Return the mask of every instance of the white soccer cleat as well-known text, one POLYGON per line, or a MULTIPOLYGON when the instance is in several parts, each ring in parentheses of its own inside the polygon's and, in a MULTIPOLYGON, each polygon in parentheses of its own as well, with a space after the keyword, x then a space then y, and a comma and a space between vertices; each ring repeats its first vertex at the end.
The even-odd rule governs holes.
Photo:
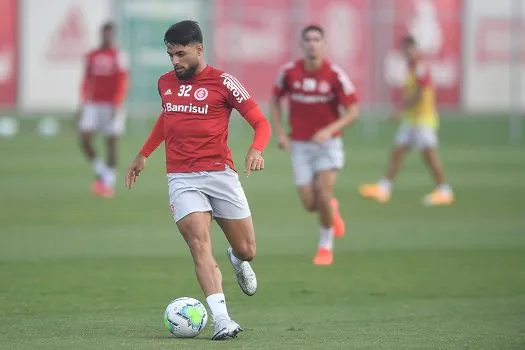
POLYGON ((246 295, 251 296, 255 294, 257 289, 257 279, 255 273, 252 268, 249 262, 243 261, 237 269, 232 262, 233 249, 230 246, 227 251, 228 257, 236 275, 239 286, 246 295))
POLYGON ((237 334, 243 331, 239 324, 232 320, 225 317, 214 320, 214 333, 211 339, 214 340, 223 340, 236 338, 237 334))

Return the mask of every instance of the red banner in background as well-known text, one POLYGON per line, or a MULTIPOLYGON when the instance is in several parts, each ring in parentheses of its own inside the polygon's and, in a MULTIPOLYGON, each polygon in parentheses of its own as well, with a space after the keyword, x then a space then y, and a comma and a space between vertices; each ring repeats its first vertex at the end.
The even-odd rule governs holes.
POLYGON ((17 11, 17 0, 0 0, 0 107, 14 107, 16 102, 17 62, 17 20, 18 16, 17 11))
POLYGON ((215 29, 213 39, 214 64, 238 77, 246 86, 258 102, 268 101, 272 85, 280 65, 303 56, 299 48, 300 31, 307 24, 319 24, 324 28, 327 45, 327 57, 346 71, 356 87, 361 101, 366 104, 389 103, 392 97, 398 97, 406 76, 406 63, 398 48, 399 40, 409 32, 415 37, 426 60, 431 66, 439 105, 457 107, 459 103, 460 89, 461 33, 461 0, 393 0, 383 3, 366 0, 303 0, 298 8, 296 0, 217 0, 215 8, 215 29))
MULTIPOLYGON (((369 101, 372 81, 371 74, 373 61, 370 56, 372 43, 370 25, 366 21, 366 14, 371 11, 371 2, 367 0, 336 0, 332 1, 320 0, 310 0, 304 2, 306 9, 306 15, 302 27, 309 24, 319 24, 325 31, 325 36, 327 43, 327 59, 340 66, 349 76, 356 88, 360 100, 364 102, 369 101)), ((300 32, 296 34, 298 42, 300 32)))
POLYGON ((217 66, 237 76, 249 90, 252 96, 260 102, 268 100, 279 68, 289 61, 299 59, 302 55, 299 49, 300 31, 305 26, 312 23, 319 24, 325 28, 328 41, 328 58, 346 71, 355 85, 362 100, 371 83, 366 77, 372 68, 369 58, 370 31, 363 19, 362 12, 370 6, 368 0, 305 0, 299 8, 294 8, 295 0, 244 0, 240 1, 218 0, 215 7, 215 28, 213 50, 215 54, 213 61, 217 66))
POLYGON ((214 53, 213 62, 219 68, 237 77, 246 87, 253 98, 259 102, 268 101, 279 67, 290 60, 290 46, 296 43, 290 43, 292 27, 290 21, 290 12, 293 6, 294 0, 268 0, 263 2, 259 0, 244 0, 240 1, 222 0, 217 0, 215 4, 215 23, 213 49, 214 53))
MULTIPOLYGON (((437 101, 439 105, 455 107, 459 105, 460 87, 461 37, 461 0, 394 0, 394 13, 393 34, 392 41, 395 46, 391 48, 385 58, 385 77, 391 86, 398 87, 403 83, 406 72, 406 64, 398 49, 400 39, 407 34, 413 35, 427 63, 431 66, 433 80, 437 91, 437 101)), ((393 93, 395 97, 399 98, 399 89, 395 89, 393 93)))

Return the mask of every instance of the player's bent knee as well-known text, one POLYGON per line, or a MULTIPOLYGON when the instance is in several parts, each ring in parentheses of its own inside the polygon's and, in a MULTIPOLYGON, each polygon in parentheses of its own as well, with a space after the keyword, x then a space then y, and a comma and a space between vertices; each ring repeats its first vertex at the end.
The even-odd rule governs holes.
POLYGON ((398 144, 400 145, 396 145, 392 150, 392 156, 394 157, 398 157, 403 155, 408 150, 409 146, 408 144, 398 144))
POLYGON ((90 143, 92 139, 93 133, 91 132, 82 132, 78 135, 80 136, 80 141, 84 144, 90 143))
POLYGON ((332 200, 333 196, 333 190, 332 186, 328 183, 318 183, 316 189, 316 196, 317 200, 320 205, 328 203, 332 200))
POLYGON ((256 252, 256 244, 254 240, 250 240, 245 242, 238 247, 235 251, 235 255, 240 259, 244 261, 251 261, 255 258, 256 252))
POLYGON ((303 200, 302 203, 305 210, 309 212, 316 212, 317 210, 317 206, 315 202, 313 201, 307 201, 303 200))
POLYGON ((320 204, 324 206, 326 205, 330 205, 331 202, 333 198, 333 194, 331 190, 326 189, 322 189, 324 190, 319 191, 318 199, 320 204))
POLYGON ((317 210, 317 205, 316 200, 311 183, 306 185, 303 185, 298 187, 299 196, 302 204, 305 210, 309 212, 316 212, 317 210))

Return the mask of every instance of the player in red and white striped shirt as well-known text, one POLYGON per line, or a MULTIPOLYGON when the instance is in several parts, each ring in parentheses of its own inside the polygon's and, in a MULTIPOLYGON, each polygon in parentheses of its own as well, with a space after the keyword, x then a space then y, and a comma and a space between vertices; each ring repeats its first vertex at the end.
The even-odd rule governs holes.
POLYGON ((302 29, 301 44, 305 58, 284 65, 279 72, 273 91, 272 114, 280 148, 291 152, 292 164, 299 195, 306 210, 319 213, 320 233, 319 247, 313 262, 318 265, 330 265, 333 260, 333 236, 344 236, 345 224, 339 212, 339 204, 333 194, 333 189, 337 174, 344 164, 344 153, 342 139, 342 130, 350 124, 357 116, 357 97, 355 88, 345 72, 338 66, 329 62, 323 55, 325 45, 323 29, 315 24, 302 29), (290 106, 289 115, 290 135, 286 134, 282 125, 281 99, 286 96, 289 98, 290 106))
POLYGON ((122 107, 127 93, 128 83, 127 59, 126 54, 114 45, 114 23, 106 23, 101 29, 102 41, 100 47, 86 54, 84 77, 82 83, 81 99, 82 105, 80 109, 78 126, 82 150, 92 165, 96 178, 91 187, 92 192, 97 195, 108 198, 113 197, 116 178, 117 152, 117 141, 124 129, 125 119, 125 113, 122 107), (102 131, 106 138, 107 150, 107 158, 106 163, 98 156, 93 146, 92 139, 96 131, 102 131))

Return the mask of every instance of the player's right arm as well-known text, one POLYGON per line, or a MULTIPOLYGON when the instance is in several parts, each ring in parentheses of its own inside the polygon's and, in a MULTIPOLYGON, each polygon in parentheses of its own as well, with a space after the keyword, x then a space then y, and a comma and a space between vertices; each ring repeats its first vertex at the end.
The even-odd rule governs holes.
POLYGON ((86 102, 90 97, 90 60, 91 54, 86 54, 84 61, 84 67, 81 84, 80 97, 80 103, 77 118, 79 120, 83 109, 86 102))
MULTIPOLYGON (((125 178, 125 187, 130 189, 136 181, 141 172, 145 166, 146 160, 161 143, 165 141, 164 128, 164 119, 165 117, 164 112, 161 112, 148 138, 128 169, 125 178)), ((162 96, 160 90, 160 78, 157 87, 158 93, 162 101, 162 96)))
POLYGON ((271 103, 271 110, 272 122, 277 135, 278 141, 278 147, 284 150, 289 151, 289 138, 284 129, 282 123, 282 113, 281 98, 276 96, 272 96, 271 103))
POLYGON ((282 107, 281 103, 282 99, 288 92, 286 77, 287 70, 290 68, 290 64, 287 64, 280 69, 274 86, 271 100, 270 104, 272 121, 274 129, 276 132, 278 140, 278 147, 284 150, 289 151, 289 138, 283 126, 282 115, 282 107))
POLYGON ((158 118, 148 138, 139 153, 133 161, 127 171, 125 179, 125 187, 130 189, 136 181, 141 172, 145 166, 146 160, 161 143, 165 140, 164 133, 164 116, 162 112, 158 118))

